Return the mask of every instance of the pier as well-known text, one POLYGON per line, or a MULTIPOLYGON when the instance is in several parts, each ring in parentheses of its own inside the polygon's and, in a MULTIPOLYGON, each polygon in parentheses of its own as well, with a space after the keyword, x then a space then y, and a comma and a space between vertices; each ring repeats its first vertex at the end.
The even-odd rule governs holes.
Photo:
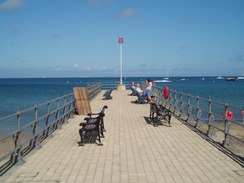
POLYGON ((104 105, 108 106, 104 119, 106 131, 105 136, 102 140, 103 146, 99 146, 95 144, 85 144, 85 146, 77 146, 80 139, 78 131, 80 127, 79 123, 83 121, 85 115, 75 115, 65 124, 59 129, 53 132, 53 137, 47 139, 41 143, 42 148, 32 150, 29 154, 24 157, 25 164, 19 165, 15 165, 0 178, 0 182, 9 183, 17 182, 68 183, 99 183, 136 182, 140 183, 153 182, 175 182, 179 183, 192 182, 219 182, 223 183, 227 182, 244 183, 244 176, 243 161, 232 156, 227 150, 193 128, 180 121, 173 116, 171 122, 172 127, 168 127, 164 124, 156 127, 148 123, 149 112, 150 108, 150 104, 137 104, 130 102, 136 100, 137 96, 128 96, 132 92, 128 90, 122 91, 112 91, 113 100, 103 100, 104 89, 90 102, 91 106, 92 112, 99 112, 104 105))

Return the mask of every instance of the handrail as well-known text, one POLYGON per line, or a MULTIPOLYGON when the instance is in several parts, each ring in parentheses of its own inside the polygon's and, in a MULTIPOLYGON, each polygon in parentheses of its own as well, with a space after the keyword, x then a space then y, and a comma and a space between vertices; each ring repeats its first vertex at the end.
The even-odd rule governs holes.
MULTIPOLYGON (((16 113, 5 117, 0 119, 0 130, 4 123, 13 126, 13 129, 9 132, 5 130, 6 134, 1 134, 0 138, 0 176, 6 172, 10 167, 17 163, 20 164, 24 163, 23 157, 28 153, 35 148, 39 148, 41 147, 40 143, 47 138, 52 137, 52 133, 57 129, 60 129, 63 124, 68 122, 68 119, 72 118, 75 111, 74 100, 74 92, 69 94, 65 95, 38 105, 37 104, 33 107, 21 111, 18 109, 16 113), (4 143, 2 142, 6 142, 10 148, 3 152, 3 149, 1 147, 4 143)), ((101 83, 87 85, 86 89, 88 93, 89 100, 92 100, 101 90, 101 83)))
POLYGON ((101 90, 101 83, 87 83, 87 85, 86 89, 89 95, 89 100, 92 100, 101 90))
MULTIPOLYGON (((100 83, 101 85, 101 90, 116 89, 118 84, 120 84, 120 81, 108 81, 106 82, 95 82, 87 83, 87 86, 92 85, 94 85, 100 83)), ((123 85, 124 83, 126 87, 126 89, 130 89, 131 83, 131 81, 123 81, 123 85)), ((135 84, 140 84, 141 86, 143 82, 144 83, 145 82, 141 80, 139 81, 134 81, 135 84)))
POLYGON ((162 105, 168 109, 172 112, 174 116, 186 122, 200 131, 209 137, 213 140, 219 143, 236 154, 243 153, 244 141, 244 134, 242 133, 244 129, 244 109, 243 109, 228 105, 227 101, 223 104, 213 101, 211 98, 207 99, 201 98, 198 96, 193 96, 189 93, 187 94, 173 90, 168 91, 170 94, 168 99, 165 99, 163 95, 163 89, 157 86, 153 86, 153 93, 155 102, 162 105), (230 120, 227 114, 227 111, 231 111, 235 115, 235 119, 230 120))

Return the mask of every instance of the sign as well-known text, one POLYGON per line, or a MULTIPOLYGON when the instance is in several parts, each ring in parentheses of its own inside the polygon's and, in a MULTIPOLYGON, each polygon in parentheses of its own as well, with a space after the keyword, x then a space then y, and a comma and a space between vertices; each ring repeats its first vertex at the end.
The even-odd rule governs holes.
POLYGON ((119 37, 119 39, 118 43, 124 43, 123 38, 124 37, 119 37))

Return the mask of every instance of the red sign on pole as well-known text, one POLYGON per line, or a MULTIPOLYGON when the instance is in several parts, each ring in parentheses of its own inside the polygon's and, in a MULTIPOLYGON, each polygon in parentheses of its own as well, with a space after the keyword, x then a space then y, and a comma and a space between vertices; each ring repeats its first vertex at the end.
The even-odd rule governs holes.
POLYGON ((118 43, 124 43, 123 38, 124 37, 119 37, 119 39, 118 43))

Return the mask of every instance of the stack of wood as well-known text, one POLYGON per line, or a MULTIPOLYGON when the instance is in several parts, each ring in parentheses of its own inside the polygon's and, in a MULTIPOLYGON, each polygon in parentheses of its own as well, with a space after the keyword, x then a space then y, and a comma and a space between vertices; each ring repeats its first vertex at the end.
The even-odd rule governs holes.
POLYGON ((86 114, 91 113, 90 101, 89 100, 88 94, 85 87, 74 87, 73 90, 74 90, 74 94, 76 103, 76 107, 78 111, 79 115, 88 115, 86 114))

